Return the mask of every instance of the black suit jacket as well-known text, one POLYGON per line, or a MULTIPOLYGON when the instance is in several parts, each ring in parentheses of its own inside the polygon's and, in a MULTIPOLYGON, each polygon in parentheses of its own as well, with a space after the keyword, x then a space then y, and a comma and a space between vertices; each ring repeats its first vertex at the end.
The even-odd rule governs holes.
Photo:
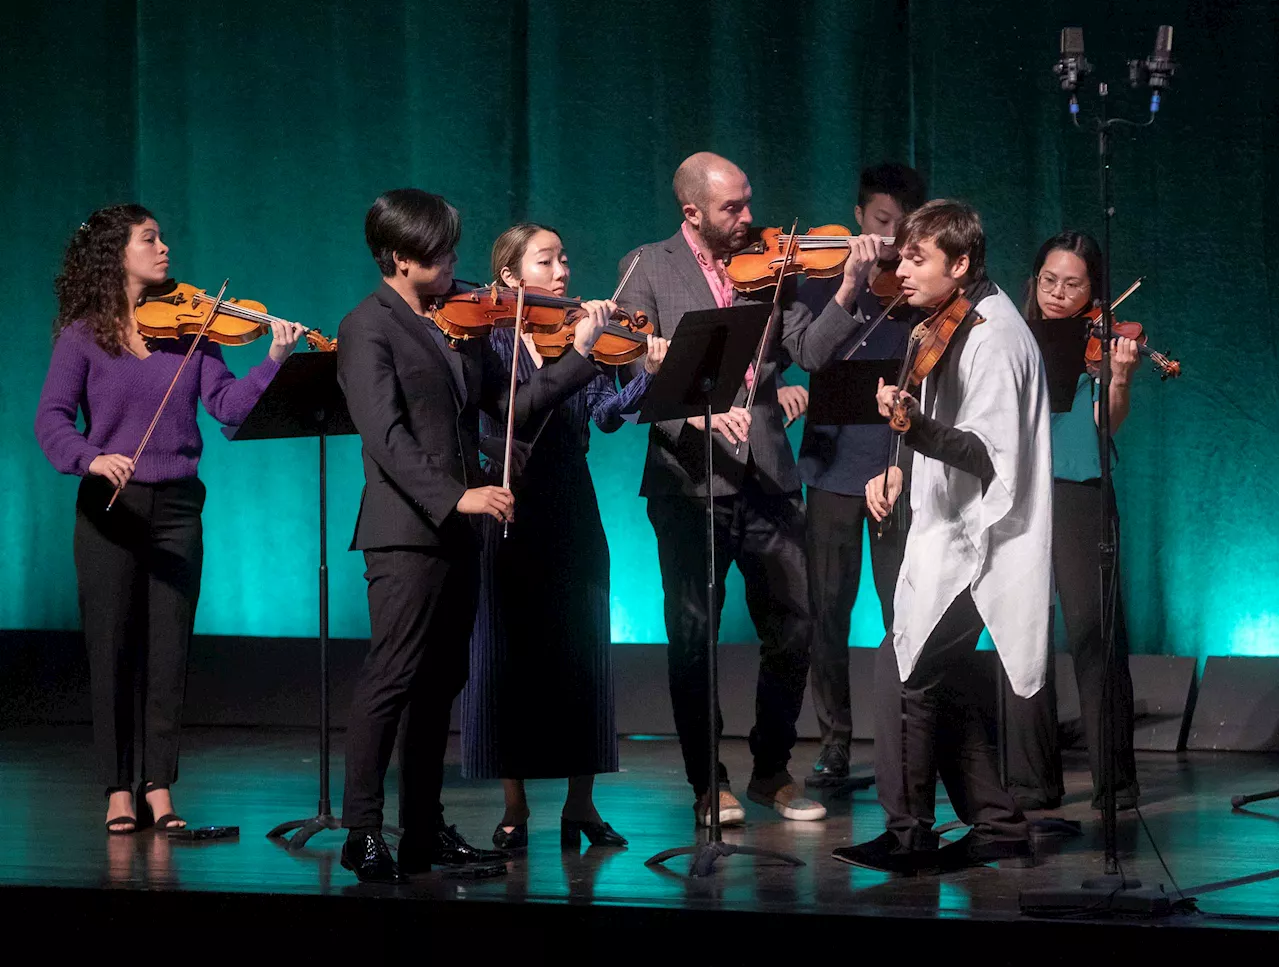
MULTIPOLYGON (((342 320, 338 340, 338 379, 361 439, 365 484, 351 548, 355 550, 412 546, 445 546, 457 539, 457 527, 469 531, 454 508, 465 490, 484 485, 479 464, 479 413, 481 409, 506 422, 510 373, 484 337, 468 340, 454 351, 434 324, 420 316, 385 282, 342 320)), ((517 425, 571 395, 597 375, 596 365, 572 350, 538 371, 517 389, 515 408, 517 425)))
MULTIPOLYGON (((852 332, 866 320, 859 314, 851 314, 830 300, 816 318, 797 297, 794 278, 784 283, 780 324, 774 323, 772 340, 760 369, 748 442, 739 454, 722 434, 713 435, 713 496, 736 494, 745 481, 750 456, 756 482, 768 493, 798 492, 801 484, 777 399, 778 364, 788 356, 808 372, 827 365, 852 332)), ((642 256, 618 300, 621 305, 646 312, 661 336, 672 339, 684 312, 716 308, 716 300, 681 230, 671 238, 633 250, 619 264, 620 273, 627 269, 638 251, 642 256)), ((682 420, 653 422, 641 487, 641 496, 706 496, 704 435, 682 420)), ((735 304, 772 300, 772 287, 753 294, 735 293, 735 304)), ((736 406, 746 405, 747 388, 741 386, 734 400, 736 406)))

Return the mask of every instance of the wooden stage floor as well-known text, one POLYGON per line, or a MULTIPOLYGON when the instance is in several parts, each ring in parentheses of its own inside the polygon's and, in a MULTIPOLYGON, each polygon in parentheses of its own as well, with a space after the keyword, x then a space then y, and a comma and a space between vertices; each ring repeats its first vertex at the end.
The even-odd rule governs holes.
MULTIPOLYGON (((203 944, 214 944, 289 919, 295 932, 332 951, 376 930, 376 950, 388 950, 422 924, 430 935, 440 926, 541 950, 565 930, 626 943, 686 937, 702 923, 719 949, 763 952, 784 937, 797 954, 821 937, 830 954, 881 935, 936 944, 965 939, 990 945, 994 924, 1022 927, 1018 937, 1002 929, 997 953, 983 953, 985 961, 1054 962, 1099 941, 1111 952, 1203 949, 1225 957, 1277 951, 1277 880, 1270 879, 1199 896, 1198 911, 1164 918, 1157 928, 1112 920, 1103 928, 1036 920, 1019 914, 1019 891, 1076 884, 1100 871, 1101 827, 1089 805, 1088 774, 1082 759, 1070 758, 1067 802, 1054 815, 1083 821, 1082 837, 1039 839, 1035 869, 982 868, 944 877, 902 879, 841 865, 828 857, 832 848, 878 835, 884 821, 872 789, 829 801, 824 823, 791 823, 747 801, 747 827, 725 832, 725 840, 792 852, 806 862, 799 870, 738 856, 721 860, 715 877, 690 880, 680 859, 664 870, 642 862, 660 849, 693 843, 691 798, 673 739, 634 737, 622 741, 622 772, 599 779, 596 798, 601 814, 631 841, 629 849, 561 853, 557 827, 564 782, 530 782, 531 845, 502 878, 476 881, 432 873, 398 889, 362 886, 337 863, 342 833, 319 833, 304 850, 292 854, 263 835, 279 821, 311 815, 317 801, 316 738, 305 730, 191 729, 184 733, 183 780, 174 787, 179 810, 194 824, 239 825, 240 839, 198 844, 172 843, 155 832, 110 837, 102 829, 104 800, 88 779, 90 734, 86 727, 0 730, 0 916, 64 909, 89 943, 95 923, 150 917, 139 938, 161 922, 203 944)), ((1192 753, 1141 756, 1142 812, 1172 874, 1183 890, 1277 868, 1277 801, 1262 801, 1245 813, 1230 809, 1231 795, 1276 788, 1276 756, 1192 753)), ((454 737, 445 791, 446 815, 472 843, 485 846, 502 809, 499 783, 465 781, 459 775, 454 737)), ((1175 890, 1133 812, 1124 814, 1119 827, 1122 867, 1148 884, 1175 890)), ((741 794, 750 762, 744 741, 726 741, 723 756, 741 794)), ((340 806, 342 735, 334 733, 333 801, 340 806)), ((802 776, 817 750, 814 743, 797 747, 794 772, 802 776)), ((695 950, 678 945, 662 956, 680 963, 695 950)), ((858 763, 869 763, 870 745, 853 750, 858 763)), ((955 816, 941 799, 939 823, 955 816)))

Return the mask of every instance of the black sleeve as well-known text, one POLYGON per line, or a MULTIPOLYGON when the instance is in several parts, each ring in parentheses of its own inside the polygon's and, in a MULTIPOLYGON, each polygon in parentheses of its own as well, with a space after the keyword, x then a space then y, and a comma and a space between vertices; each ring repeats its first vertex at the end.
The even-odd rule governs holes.
POLYGON ((981 479, 984 492, 995 476, 994 468, 984 444, 976 434, 947 426, 915 409, 911 415, 911 425, 903 437, 903 442, 926 457, 937 459, 981 479))
MULTIPOLYGON (((515 425, 518 429, 532 418, 557 405, 591 382, 599 372, 594 363, 571 348, 556 360, 546 362, 534 372, 530 379, 518 386, 515 398, 515 425)), ((504 425, 507 419, 510 373, 509 367, 485 339, 480 341, 481 381, 480 408, 504 425)))

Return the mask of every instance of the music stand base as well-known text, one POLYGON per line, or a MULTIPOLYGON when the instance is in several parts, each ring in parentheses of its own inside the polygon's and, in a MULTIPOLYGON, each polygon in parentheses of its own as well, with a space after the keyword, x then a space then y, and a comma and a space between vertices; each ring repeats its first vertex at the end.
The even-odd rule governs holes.
POLYGON ((343 830, 341 819, 328 813, 323 813, 307 819, 289 821, 278 825, 267 833, 267 838, 280 841, 291 851, 302 849, 311 838, 318 833, 327 830, 343 830), (288 832, 295 831, 292 837, 287 837, 288 832))
POLYGON ((714 871, 715 863, 719 858, 735 855, 747 855, 777 860, 791 866, 805 866, 804 862, 796 857, 785 853, 748 846, 738 845, 716 840, 701 844, 664 850, 644 861, 646 866, 660 865, 677 856, 690 855, 692 858, 688 876, 693 877, 702 877, 711 875, 714 871))
POLYGON ((1024 915, 1053 917, 1118 914, 1126 916, 1152 918, 1167 916, 1174 912, 1174 900, 1162 890, 1143 887, 1141 881, 1118 874, 1111 874, 1087 879, 1077 888, 1054 888, 1019 892, 1019 909, 1024 915))

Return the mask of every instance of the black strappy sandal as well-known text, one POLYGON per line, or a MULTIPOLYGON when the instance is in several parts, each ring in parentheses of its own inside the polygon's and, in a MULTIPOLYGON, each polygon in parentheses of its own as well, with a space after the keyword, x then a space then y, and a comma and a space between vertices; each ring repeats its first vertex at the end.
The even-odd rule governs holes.
POLYGON ((118 835, 131 834, 137 831, 138 825, 136 817, 125 815, 106 821, 105 826, 108 833, 114 835, 118 835))
POLYGON ((152 808, 146 798, 147 793, 163 787, 155 786, 148 788, 140 783, 136 800, 138 804, 138 811, 145 821, 139 827, 149 826, 163 832, 185 828, 187 824, 186 820, 178 814, 172 812, 156 817, 152 808))

